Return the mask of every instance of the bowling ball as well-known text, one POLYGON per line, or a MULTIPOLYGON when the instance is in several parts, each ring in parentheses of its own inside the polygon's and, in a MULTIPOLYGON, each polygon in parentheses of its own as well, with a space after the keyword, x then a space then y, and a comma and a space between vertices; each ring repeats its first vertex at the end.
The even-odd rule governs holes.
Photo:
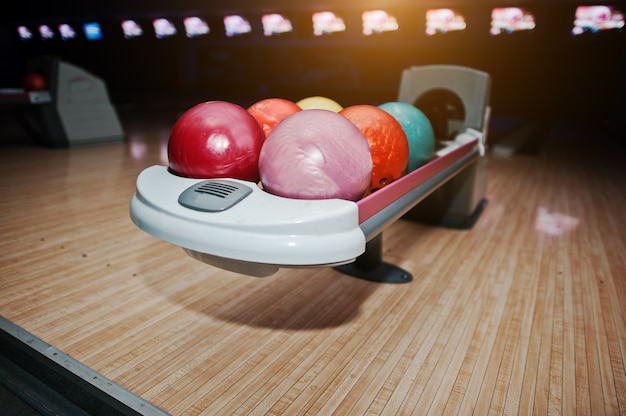
POLYGON ((297 104, 289 100, 280 98, 268 98, 256 102, 246 109, 257 121, 261 126, 266 136, 267 136, 274 127, 287 116, 302 110, 297 104))
POLYGON ((344 117, 332 111, 319 109, 311 109, 292 114, 279 123, 268 135, 261 150, 259 161, 260 177, 264 189, 273 194, 294 199, 325 199, 336 198, 355 201, 361 198, 367 190, 371 181, 372 160, 367 140, 356 126, 344 117))
POLYGON ((379 107, 392 115, 401 125, 407 137, 409 148, 409 159, 406 171, 407 173, 412 171, 429 161, 433 153, 435 145, 435 137, 434 130, 429 120, 424 113, 412 104, 400 102, 389 102, 379 105, 379 107))
POLYGON ((23 81, 23 88, 28 91, 41 91, 46 90, 47 84, 44 75, 38 72, 29 72, 24 75, 23 81))
POLYGON ((323 109, 335 112, 340 112, 343 108, 339 103, 334 100, 327 97, 319 96, 310 96, 312 97, 307 97, 300 100, 296 103, 300 108, 304 110, 313 109, 323 109))
POLYGON ((389 113, 373 105, 362 104, 347 107, 338 113, 345 117, 358 127, 367 139, 369 144, 373 162, 372 178, 369 193, 373 192, 391 183, 402 176, 408 164, 409 148, 406 135, 399 122, 389 113))
POLYGON ((223 101, 210 101, 198 104, 184 112, 175 123, 171 131, 168 143, 169 168, 171 172, 181 176, 193 178, 233 178, 255 182, 259 181, 258 159, 265 136, 263 130, 253 116, 244 108, 236 104, 223 101))

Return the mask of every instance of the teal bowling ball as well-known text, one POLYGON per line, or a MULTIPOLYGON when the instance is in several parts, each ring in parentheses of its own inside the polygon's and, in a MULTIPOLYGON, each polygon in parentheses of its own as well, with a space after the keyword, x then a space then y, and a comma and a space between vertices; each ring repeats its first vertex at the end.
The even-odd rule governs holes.
POLYGON ((392 115, 399 123, 402 127, 407 137, 409 148, 409 161, 405 173, 409 173, 428 162, 432 156, 435 146, 435 136, 433 127, 429 120, 424 113, 412 104, 401 102, 388 102, 377 106, 392 115))

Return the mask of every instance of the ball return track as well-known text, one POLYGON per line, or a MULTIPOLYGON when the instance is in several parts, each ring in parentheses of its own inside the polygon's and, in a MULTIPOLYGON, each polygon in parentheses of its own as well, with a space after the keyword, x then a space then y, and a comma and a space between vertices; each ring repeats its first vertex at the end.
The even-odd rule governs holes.
POLYGON ((382 231, 434 191, 454 177, 482 159, 480 138, 476 138, 463 144, 453 143, 439 151, 433 160, 389 185, 356 202, 336 199, 320 200, 297 200, 272 195, 258 187, 256 183, 232 179, 203 180, 179 177, 169 172, 166 166, 152 166, 141 172, 137 179, 137 189, 130 202, 131 219, 141 229, 158 238, 183 248, 188 255, 208 264, 238 273, 259 277, 269 276, 281 268, 332 267, 349 275, 379 282, 398 283, 409 282, 412 278, 411 273, 382 261, 382 231), (215 185, 226 186, 225 190, 212 190, 215 185))

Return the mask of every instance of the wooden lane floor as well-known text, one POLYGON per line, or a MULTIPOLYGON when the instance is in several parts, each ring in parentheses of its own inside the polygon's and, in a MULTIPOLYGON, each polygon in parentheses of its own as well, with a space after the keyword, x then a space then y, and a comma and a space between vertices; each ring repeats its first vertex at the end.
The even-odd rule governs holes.
POLYGON ((13 145, 0 149, 0 183, 0 314, 111 380, 174 415, 295 414, 420 414, 564 414, 626 415, 626 192, 626 152, 622 145, 592 129, 555 127, 538 155, 489 156, 488 205, 472 230, 454 230, 400 220, 383 232, 384 259, 413 272, 414 282, 399 285, 377 284, 346 276, 332 269, 286 269, 266 278, 248 277, 217 269, 187 257, 182 250, 143 233, 130 222, 128 206, 138 172, 153 164, 164 164, 163 149, 173 119, 155 117, 149 124, 127 123, 127 143, 65 150, 13 145))

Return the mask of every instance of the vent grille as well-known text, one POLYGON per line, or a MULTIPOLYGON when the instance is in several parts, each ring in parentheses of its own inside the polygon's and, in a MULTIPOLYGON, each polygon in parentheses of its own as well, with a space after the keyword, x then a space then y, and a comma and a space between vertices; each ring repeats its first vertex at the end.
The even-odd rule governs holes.
POLYGON ((194 210, 206 212, 220 212, 230 208, 245 198, 252 192, 252 188, 243 184, 237 182, 226 180, 207 180, 196 184, 188 188, 180 194, 178 201, 180 205, 194 210))
POLYGON ((194 192, 211 195, 217 197, 222 198, 226 198, 230 195, 237 191, 239 188, 230 184, 221 183, 212 181, 213 182, 206 182, 194 190, 194 192))

